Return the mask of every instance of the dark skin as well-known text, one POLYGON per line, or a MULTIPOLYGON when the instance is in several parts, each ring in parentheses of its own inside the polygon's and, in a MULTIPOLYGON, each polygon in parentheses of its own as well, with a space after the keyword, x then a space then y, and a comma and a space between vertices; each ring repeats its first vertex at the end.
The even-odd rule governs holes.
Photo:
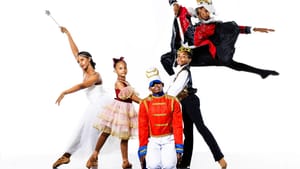
MULTIPOLYGON (((125 87, 125 84, 129 85, 129 84, 126 80, 127 70, 128 72, 127 68, 127 64, 123 61, 121 61, 116 64, 114 72, 116 73, 118 77, 117 76, 117 81, 115 83, 115 89, 121 89, 125 87)), ((134 93, 131 97, 131 98, 134 102, 138 103, 142 100, 136 95, 134 93)))
MULTIPOLYGON (((115 89, 122 89, 129 85, 130 84, 126 81, 127 69, 127 65, 125 61, 120 61, 115 64, 114 71, 117 75, 117 80, 115 83, 115 89)), ((93 153, 90 157, 86 164, 86 167, 89 168, 99 165, 97 163, 98 156, 100 151, 105 143, 107 139, 110 135, 109 133, 102 132, 97 141, 97 143, 95 149, 93 153)), ((132 166, 128 159, 128 140, 126 139, 122 139, 120 143, 122 159, 123 160, 122 164, 122 168, 131 168, 132 166)), ((134 102, 139 103, 141 100, 136 94, 132 93, 132 95, 130 97, 134 102)))
MULTIPOLYGON (((164 84, 162 83, 156 83, 151 87, 149 87, 149 89, 152 93, 153 94, 157 94, 163 91, 164 84)), ((142 169, 146 168, 145 167, 145 157, 147 156, 144 156, 140 157, 140 160, 142 169)), ((177 153, 177 160, 179 161, 181 159, 182 155, 177 153)))
POLYGON ((63 99, 65 95, 79 91, 79 90, 87 88, 92 86, 96 84, 102 84, 102 80, 100 74, 97 72, 95 70, 92 66, 90 62, 90 58, 86 58, 88 57, 82 55, 78 55, 79 51, 77 46, 74 41, 69 31, 64 27, 60 27, 62 33, 64 33, 67 35, 69 43, 70 46, 73 54, 77 62, 81 68, 83 72, 83 81, 64 91, 60 94, 55 103, 59 105, 60 105, 61 100, 63 99))
POLYGON ((179 4, 175 3, 173 6, 174 15, 177 16, 178 16, 179 12, 180 6, 179 4))
MULTIPOLYGON (((61 93, 56 100, 55 103, 59 106, 61 102, 65 95, 73 93, 83 89, 88 88, 94 85, 101 84, 102 84, 102 80, 100 74, 101 73, 96 72, 92 64, 91 63, 91 57, 90 57, 83 55, 78 55, 79 51, 77 46, 74 41, 69 31, 64 27, 60 27, 60 31, 65 34, 67 35, 69 44, 72 52, 76 61, 82 70, 83 74, 83 81, 67 89, 62 92, 61 93)), ((55 168, 62 164, 58 160, 53 164, 53 168, 55 168)), ((72 154, 68 153, 70 152, 65 152, 64 157, 69 159, 72 154)))

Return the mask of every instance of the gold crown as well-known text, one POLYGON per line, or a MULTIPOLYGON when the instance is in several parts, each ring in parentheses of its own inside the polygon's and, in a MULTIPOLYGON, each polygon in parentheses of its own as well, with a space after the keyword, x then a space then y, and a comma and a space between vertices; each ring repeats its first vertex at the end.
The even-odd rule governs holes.
POLYGON ((191 48, 186 47, 182 46, 178 49, 178 52, 186 52, 191 53, 191 48))
POLYGON ((212 1, 210 0, 196 0, 197 2, 197 4, 207 3, 208 4, 212 4, 212 1))
POLYGON ((154 76, 159 76, 159 72, 157 68, 151 68, 147 70, 146 73, 147 78, 150 78, 154 76))

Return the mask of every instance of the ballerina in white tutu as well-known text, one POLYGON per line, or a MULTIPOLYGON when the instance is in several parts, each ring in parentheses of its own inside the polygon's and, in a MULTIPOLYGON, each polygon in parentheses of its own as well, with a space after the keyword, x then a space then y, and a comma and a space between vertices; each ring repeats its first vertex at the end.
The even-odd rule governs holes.
POLYGON ((80 150, 80 154, 88 154, 92 153, 99 135, 99 131, 94 128, 93 124, 99 112, 101 112, 102 108, 110 102, 113 98, 108 95, 103 88, 102 84, 102 80, 99 72, 95 71, 95 66, 96 64, 93 60, 91 54, 85 51, 79 51, 69 31, 64 27, 60 27, 62 33, 66 33, 73 54, 77 62, 81 68, 83 72, 83 81, 66 90, 61 93, 56 101, 56 104, 60 105, 61 102, 65 95, 73 93, 84 89, 86 93, 89 103, 85 112, 84 113, 77 130, 71 143, 62 156, 53 164, 53 168, 56 168, 61 165, 69 163, 71 155, 80 150))

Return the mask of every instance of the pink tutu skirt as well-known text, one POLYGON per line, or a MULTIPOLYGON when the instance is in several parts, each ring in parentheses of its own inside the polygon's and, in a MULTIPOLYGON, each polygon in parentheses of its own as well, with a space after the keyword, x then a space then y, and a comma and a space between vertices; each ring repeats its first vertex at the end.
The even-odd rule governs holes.
POLYGON ((103 132, 111 134, 111 135, 119 138, 125 140, 127 140, 136 136, 137 134, 137 122, 138 116, 137 118, 137 113, 133 104, 134 103, 130 103, 117 100, 113 100, 111 104, 106 106, 102 112, 98 115, 98 120, 94 125, 95 128, 103 132))

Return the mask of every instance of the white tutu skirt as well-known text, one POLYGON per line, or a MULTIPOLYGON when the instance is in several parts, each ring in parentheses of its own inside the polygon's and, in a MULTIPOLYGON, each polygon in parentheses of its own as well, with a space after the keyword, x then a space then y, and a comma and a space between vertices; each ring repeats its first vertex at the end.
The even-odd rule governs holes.
MULTIPOLYGON (((89 101, 89 104, 88 104, 86 109, 82 116, 77 129, 74 134, 74 136, 71 141, 71 143, 67 149, 66 153, 67 152, 74 154, 74 153, 86 156, 87 155, 91 155, 95 148, 100 132, 96 129, 93 126, 97 118, 97 115, 101 112, 102 112, 104 107, 108 105, 110 105, 113 100, 113 97, 108 94, 108 93, 104 91, 102 85, 96 85, 86 89, 86 94, 89 101)), ((111 140, 107 140, 107 142, 112 142, 108 145, 114 145, 114 147, 117 143, 119 145, 120 144, 115 141, 111 140)), ((113 149, 111 148, 106 148, 109 149, 113 149)), ((106 149, 105 146, 104 149, 106 149)))

